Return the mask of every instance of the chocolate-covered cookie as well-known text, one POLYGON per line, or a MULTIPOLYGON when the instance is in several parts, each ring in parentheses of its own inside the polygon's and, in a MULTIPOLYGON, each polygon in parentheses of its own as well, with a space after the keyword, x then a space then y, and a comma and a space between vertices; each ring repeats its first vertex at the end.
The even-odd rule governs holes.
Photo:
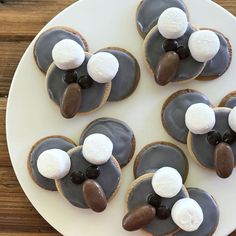
POLYGON ((84 157, 82 150, 82 145, 73 149, 68 152, 71 160, 71 167, 68 174, 63 178, 56 181, 56 185, 60 193, 73 205, 80 208, 90 208, 95 211, 99 212, 105 210, 106 202, 110 200, 114 195, 118 189, 121 176, 121 171, 118 163, 114 157, 112 157, 105 163, 101 165, 95 165, 87 161, 84 157))
POLYGON ((140 79, 140 68, 138 63, 136 59, 131 53, 124 49, 116 47, 108 47, 110 48, 105 48, 98 51, 101 52, 106 52, 110 53, 116 57, 119 63, 119 69, 115 77, 112 81, 112 85, 110 94, 108 100, 109 101, 119 101, 124 99, 131 95, 135 90, 136 89, 140 79))
POLYGON ((176 7, 181 9, 186 12, 187 12, 187 8, 182 0, 164 0, 166 1, 160 0, 145 0, 141 1, 138 7, 136 15, 136 23, 138 31, 143 39, 148 33, 157 23, 159 17, 163 11, 171 7, 176 7))
POLYGON ((221 107, 225 107, 233 109, 236 105, 236 91, 232 91, 232 92, 225 96, 221 101, 218 106, 221 107))
POLYGON ((58 149, 58 148, 65 151, 66 152, 71 149, 75 147, 75 145, 73 141, 65 137, 61 136, 50 136, 40 140, 35 144, 34 145, 31 150, 28 157, 28 169, 30 174, 32 178, 36 183, 38 185, 47 190, 54 191, 58 190, 56 188, 55 181, 54 179, 50 179, 45 177, 39 172, 37 164, 38 159, 40 155, 41 154, 45 151, 49 149, 58 149))
POLYGON ((60 41, 66 39, 70 39, 75 41, 82 46, 85 51, 88 51, 88 46, 86 41, 82 35, 78 32, 75 30, 68 27, 57 26, 47 30, 40 35, 35 43, 34 48, 34 57, 37 64, 40 70, 44 73, 46 73, 49 67, 53 61, 52 54, 53 47, 60 41))
POLYGON ((158 169, 162 168, 163 167, 171 167, 176 169, 180 174, 182 177, 184 183, 186 179, 188 174, 188 162, 186 157, 183 151, 175 145, 170 143, 164 142, 156 142, 150 144, 146 146, 140 151, 135 160, 134 167, 134 174, 135 178, 137 178, 147 173, 154 172, 158 169))
POLYGON ((124 217, 123 221, 123 225, 127 230, 138 229, 137 225, 142 227, 138 228, 140 229, 149 235, 157 235, 155 236, 168 235, 174 233, 181 229, 173 222, 171 215, 171 210, 174 204, 180 199, 188 197, 188 193, 184 186, 177 195, 171 198, 164 198, 157 195, 153 189, 152 184, 153 173, 149 173, 141 176, 132 183, 128 191, 126 202, 126 207, 128 214, 124 217), (148 210, 144 209, 146 214, 141 214, 143 211, 143 206, 149 206, 148 210), (150 221, 143 221, 149 213, 151 216, 148 220, 150 221), (138 210, 141 211, 140 217, 135 217, 139 214, 138 210), (150 210, 155 212, 155 214, 151 214, 150 210))
POLYGON ((175 234, 173 235, 180 236, 198 236, 200 235, 209 236, 213 235, 218 225, 219 221, 219 210, 217 204, 211 195, 205 191, 201 189, 197 188, 187 188, 188 194, 189 192, 189 197, 193 199, 198 202, 202 209, 203 210, 204 218, 203 222, 197 230, 192 232, 188 232, 181 230, 175 234))
POLYGON ((113 144, 113 155, 116 159, 121 167, 123 167, 128 164, 128 163, 131 159, 133 156, 135 149, 135 137, 133 132, 129 126, 124 122, 117 119, 111 118, 100 118, 96 120, 95 120, 88 125, 82 133, 79 141, 80 145, 82 145, 86 137, 94 133, 100 133, 105 135, 110 138, 113 144))

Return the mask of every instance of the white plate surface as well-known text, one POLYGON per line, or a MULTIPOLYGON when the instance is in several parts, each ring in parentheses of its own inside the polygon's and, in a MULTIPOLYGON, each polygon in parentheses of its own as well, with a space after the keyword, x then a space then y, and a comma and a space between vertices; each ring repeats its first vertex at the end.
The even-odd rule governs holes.
MULTIPOLYGON (((59 25, 71 26, 81 32, 88 41, 91 53, 106 46, 117 46, 127 49, 137 57, 141 67, 141 82, 133 95, 121 102, 107 104, 97 112, 87 116, 77 117, 71 120, 66 120, 61 117, 58 109, 49 99, 45 89, 45 81, 44 77, 35 64, 32 51, 35 39, 31 44, 22 58, 13 80, 8 101, 6 123, 7 121, 7 139, 12 163, 19 181, 28 198, 43 217, 56 229, 64 235, 105 236, 112 235, 116 236, 143 235, 139 232, 127 233, 122 229, 121 223, 124 213, 124 199, 129 183, 133 180, 132 171, 133 162, 123 169, 122 184, 119 192, 109 205, 105 212, 98 215, 89 210, 83 210, 73 207, 56 192, 45 191, 36 185, 32 180, 27 170, 27 156, 32 145, 41 138, 48 135, 59 134, 68 136, 78 142, 82 130, 89 122, 99 117, 108 116, 120 119, 128 123, 134 130, 137 140, 136 154, 145 144, 160 140, 170 141, 179 145, 185 152, 189 156, 185 145, 181 145, 168 136, 162 127, 160 113, 162 104, 170 94, 180 89, 189 88, 198 90, 209 96, 213 104, 217 104, 223 96, 236 88, 235 78, 236 74, 236 61, 233 55, 232 64, 228 71, 219 80, 208 82, 194 81, 186 84, 172 85, 163 88, 156 85, 151 75, 146 69, 142 56, 142 45, 143 41, 137 32, 135 24, 135 12, 140 0, 80 0, 56 16, 43 30, 59 25)), ((224 236, 236 228, 236 170, 228 180, 221 180, 212 172, 201 168, 189 158, 190 170, 187 185, 203 188, 212 194, 220 206, 220 222, 215 235, 224 236)), ((190 13, 191 22, 198 26, 215 28, 225 34, 231 41, 234 55, 236 46, 236 22, 234 17, 225 10, 209 0, 185 0, 187 6, 190 13)))

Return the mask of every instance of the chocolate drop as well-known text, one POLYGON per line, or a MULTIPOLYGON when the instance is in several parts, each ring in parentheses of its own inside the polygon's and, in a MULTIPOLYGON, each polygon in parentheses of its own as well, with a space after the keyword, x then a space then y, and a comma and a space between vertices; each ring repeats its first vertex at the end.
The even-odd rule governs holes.
POLYGON ((124 229, 128 231, 135 231, 140 229, 149 224, 155 217, 156 213, 156 209, 152 206, 148 204, 141 206, 132 210, 127 213, 123 219, 123 220, 122 224, 124 229))
POLYGON ((69 118, 73 118, 79 110, 81 103, 81 90, 80 86, 76 83, 72 83, 68 85, 64 92, 60 105, 61 113, 65 119, 66 118, 69 119, 69 118))
POLYGON ((96 181, 89 179, 90 180, 86 180, 83 185, 83 194, 85 201, 89 208, 96 212, 101 212, 105 210, 107 205, 107 200, 104 192, 102 188, 96 181))
POLYGON ((180 59, 178 55, 178 54, 173 51, 172 51, 165 53, 160 60, 160 61, 155 71, 155 79, 157 83, 158 84, 162 86, 166 85, 167 84, 174 78, 176 74, 180 63, 180 59))
POLYGON ((228 144, 224 143, 220 143, 215 147, 214 158, 214 162, 217 175, 222 178, 228 178, 232 173, 234 166, 234 156, 233 152, 231 148, 228 144))

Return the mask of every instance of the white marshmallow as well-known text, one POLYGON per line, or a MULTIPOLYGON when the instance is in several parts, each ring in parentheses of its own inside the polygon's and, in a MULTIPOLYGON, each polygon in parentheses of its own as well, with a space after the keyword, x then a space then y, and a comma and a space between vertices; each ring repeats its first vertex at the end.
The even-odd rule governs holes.
POLYGON ((156 194, 157 194, 162 197, 167 198, 171 198, 177 195, 181 189, 182 187, 182 178, 178 171, 176 169, 169 167, 163 167, 156 171, 152 179, 152 186, 156 194))
POLYGON ((84 141, 82 151, 84 157, 89 163, 97 165, 101 165, 105 163, 111 158, 113 149, 113 144, 110 139, 106 136, 102 134, 98 133, 96 133, 89 135, 84 141))
POLYGON ((190 37, 188 43, 189 48, 192 56, 196 61, 201 62, 206 62, 214 58, 215 56, 218 52, 220 48, 220 42, 218 36, 213 31, 207 30, 201 30, 194 32, 190 37))
POLYGON ((215 117, 215 113, 213 109, 207 105, 203 103, 198 103, 190 106, 186 112, 185 117, 185 123, 190 132, 194 133, 195 134, 205 134, 212 130, 212 129, 215 125, 216 120, 215 117))
POLYGON ((37 161, 37 167, 41 175, 47 178, 52 179, 60 179, 64 177, 68 174, 71 167, 71 161, 69 156, 65 151, 58 149, 50 149, 41 153, 37 161))
POLYGON ((93 80, 99 83, 106 83, 111 81, 116 75, 118 71, 119 67, 119 63, 116 57, 110 53, 104 52, 99 52, 95 54, 89 59, 87 66, 88 73, 93 80))
POLYGON ((235 132, 236 132, 236 107, 234 107, 231 111, 228 118, 228 123, 231 129, 235 132))
POLYGON ((185 198, 177 201, 172 208, 171 213, 172 218, 176 225, 177 225, 183 230, 189 232, 196 231, 202 223, 204 218, 203 213, 203 212, 200 206, 194 199, 189 198, 185 198))
POLYGON ((178 8, 174 7, 173 7, 165 10, 160 16, 157 24, 160 34, 167 39, 175 39, 179 38, 184 35, 188 27, 188 20, 186 15, 184 11, 178 8))
POLYGON ((66 39, 59 41, 54 47, 52 51, 52 57, 56 66, 61 69, 64 70, 68 70, 77 68, 82 65, 85 59, 85 53, 83 49, 76 41, 69 39, 66 39))

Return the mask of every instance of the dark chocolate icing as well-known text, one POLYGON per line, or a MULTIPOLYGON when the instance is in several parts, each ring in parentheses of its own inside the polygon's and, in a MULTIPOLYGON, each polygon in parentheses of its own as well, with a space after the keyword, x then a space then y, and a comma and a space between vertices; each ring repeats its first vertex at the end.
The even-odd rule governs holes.
MULTIPOLYGON (((200 163, 201 164, 207 168, 214 169, 214 154, 215 146, 214 146, 210 144, 209 143, 207 139, 207 134, 199 135, 191 134, 190 145, 191 148, 193 153, 196 158, 200 163)), ((221 134, 222 138, 223 136, 226 131, 230 132, 230 128, 228 122, 228 118, 230 111, 230 109, 224 108, 216 108, 215 112, 216 118, 216 123, 213 129, 213 130, 217 131, 221 134)), ((236 164, 236 142, 234 142, 230 145, 234 154, 234 160, 236 164)))
POLYGON ((206 96, 196 91, 183 90, 176 93, 176 97, 175 94, 171 95, 174 97, 170 99, 167 104, 164 104, 162 112, 162 121, 165 128, 170 135, 177 140, 183 143, 187 143, 187 140, 188 130, 185 124, 185 114, 187 110, 192 104, 199 103, 204 103, 210 105, 210 102, 206 96))
MULTIPOLYGON (((69 152, 71 160, 71 168, 67 176, 61 179, 56 181, 58 189, 69 202, 75 206, 81 208, 89 208, 85 202, 83 195, 82 189, 83 185, 74 184, 71 180, 71 174, 75 171, 81 171, 85 173, 87 168, 92 165, 83 158, 82 151, 82 147, 77 147, 69 152)), ((107 200, 112 196, 118 187, 121 175, 120 170, 115 164, 112 158, 105 164, 99 166, 100 168, 100 174, 96 181, 102 188, 106 196, 107 200)))
POLYGON ((126 98, 132 94, 136 88, 138 84, 140 77, 140 70, 139 65, 136 59, 128 52, 122 49, 116 48, 106 48, 99 51, 108 52, 112 54, 116 57, 119 62, 119 68, 118 72, 115 77, 112 81, 112 86, 108 101, 119 101, 126 98))
POLYGON ((43 188, 49 190, 54 191, 58 190, 56 188, 55 181, 51 179, 46 178, 39 173, 37 166, 37 161, 41 153, 49 149, 54 149, 54 148, 63 150, 67 152, 69 150, 75 147, 75 145, 67 140, 63 138, 61 138, 57 136, 53 137, 53 136, 41 140, 34 146, 29 155, 29 166, 30 170, 29 170, 33 178, 38 185, 43 188))
MULTIPOLYGON (((52 64, 49 69, 47 73, 47 87, 50 98, 58 105, 60 105, 61 100, 63 96, 65 90, 68 84, 64 81, 64 78, 66 71, 62 70, 55 66, 55 64, 52 64)), ((92 111, 100 106, 105 94, 107 86, 107 84, 104 84, 98 83, 94 81, 91 87, 87 89, 82 89, 81 92, 81 99, 82 97, 79 113, 88 112, 92 111)), ((82 65, 76 69, 78 75, 82 77, 83 76, 88 76, 87 67, 87 63, 90 57, 90 55, 86 53, 86 58, 82 65)))
POLYGON ((179 172, 182 177, 183 181, 185 182, 188 172, 188 162, 186 157, 182 150, 172 144, 164 143, 154 143, 150 145, 149 145, 142 150, 138 155, 136 160, 136 164, 134 168, 134 172, 135 178, 136 178, 146 173, 151 172, 160 168, 165 167, 170 167, 174 168, 179 172))
MULTIPOLYGON (((150 194, 154 194, 154 191, 151 184, 152 177, 149 178, 144 180, 141 180, 141 178, 144 178, 145 176, 140 177, 140 178, 140 182, 135 186, 133 188, 129 194, 127 203, 128 205, 128 210, 130 210, 140 206, 147 203, 147 199, 150 194)), ((180 228, 175 224, 170 215, 170 217, 164 220, 161 220, 156 217, 153 221, 143 228, 146 232, 150 233, 153 235, 157 236, 161 236, 174 232, 180 228)), ((183 186, 182 190, 174 197, 172 198, 162 198, 162 205, 166 206, 170 209, 172 208, 176 201, 183 198, 188 197, 188 195, 186 190, 183 186)))
POLYGON ((236 96, 234 95, 233 95, 226 100, 224 102, 222 105, 225 107, 233 109, 236 105, 236 96))
POLYGON ((160 0, 143 0, 139 6, 137 10, 136 18, 136 22, 138 29, 142 36, 144 38, 151 29, 156 25, 160 15, 162 14, 162 12, 168 8, 172 7, 176 7, 181 9, 186 12, 186 8, 185 5, 182 0, 164 0, 166 1, 160 0))
POLYGON ((219 51, 215 57, 212 60, 208 61, 205 67, 200 76, 220 76, 225 72, 228 67, 230 63, 230 54, 228 42, 224 36, 220 33, 216 32, 217 36, 218 35, 220 42, 220 47, 219 51))
POLYGON ((41 34, 37 40, 34 47, 34 55, 36 62, 38 66, 42 71, 46 73, 47 70, 53 61, 52 56, 52 50, 55 45, 55 44, 64 39, 70 39, 75 41, 81 45, 84 49, 85 50, 87 50, 86 46, 83 40, 79 35, 74 33, 72 29, 70 32, 69 28, 67 31, 65 28, 61 28, 57 27, 59 28, 53 28, 46 31, 41 34))
MULTIPOLYGON (((161 57, 166 53, 164 49, 163 48, 163 44, 166 39, 159 33, 157 26, 156 25, 149 33, 145 39, 144 44, 145 55, 145 59, 149 65, 153 72, 155 72, 155 70, 159 62, 161 57)), ((189 57, 185 59, 180 61, 179 69, 178 70, 175 77, 171 82, 176 82, 183 81, 195 78, 196 77, 201 73, 205 65, 204 63, 197 62, 197 61, 193 59, 191 55, 189 57)), ((190 36, 194 31, 190 24, 186 32, 181 38, 177 39, 179 46, 183 46, 187 47, 188 45, 188 41, 190 36)))
POLYGON ((175 234, 177 236, 212 236, 215 231, 217 227, 219 220, 219 212, 218 207, 211 195, 203 190, 196 188, 187 188, 190 197, 197 201, 201 207, 203 211, 204 219, 197 231, 191 232, 180 231, 175 234))
POLYGON ((81 135, 79 143, 82 145, 86 137, 94 133, 101 133, 105 135, 110 138, 113 144, 113 155, 116 159, 119 162, 120 166, 124 166, 129 162, 132 157, 134 153, 135 147, 135 140, 133 132, 127 124, 119 120, 112 118, 101 118, 94 121, 88 125, 81 135))

